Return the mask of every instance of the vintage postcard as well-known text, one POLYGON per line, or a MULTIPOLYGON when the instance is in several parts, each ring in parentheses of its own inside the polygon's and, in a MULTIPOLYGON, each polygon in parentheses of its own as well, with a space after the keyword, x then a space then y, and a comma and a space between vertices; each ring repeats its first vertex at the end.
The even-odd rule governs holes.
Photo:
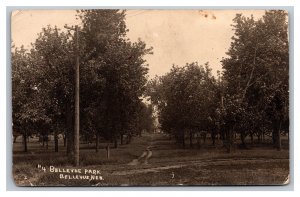
POLYGON ((79 10, 14 10, 11 14, 11 39, 12 114, 13 178, 16 186, 196 186, 229 185, 234 186, 249 185, 284 185, 289 183, 290 168, 289 145, 289 27, 288 12, 284 10, 153 10, 85 9, 79 10))

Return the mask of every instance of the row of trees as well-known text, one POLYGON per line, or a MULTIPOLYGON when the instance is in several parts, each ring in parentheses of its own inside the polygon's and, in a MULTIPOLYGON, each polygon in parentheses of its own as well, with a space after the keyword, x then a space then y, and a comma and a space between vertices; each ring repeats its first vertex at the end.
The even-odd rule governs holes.
POLYGON ((240 136, 242 146, 246 148, 245 137, 256 135, 260 138, 265 132, 270 132, 273 138, 274 147, 281 150, 281 131, 288 132, 289 128, 289 49, 287 12, 279 10, 266 11, 261 19, 256 20, 252 17, 247 17, 237 14, 233 21, 233 28, 235 32, 226 58, 222 58, 223 74, 219 73, 218 80, 212 75, 208 63, 203 66, 196 63, 187 64, 183 67, 173 66, 170 72, 163 76, 155 78, 148 83, 148 94, 153 104, 157 106, 162 130, 175 136, 178 142, 185 146, 185 136, 189 134, 191 147, 194 134, 202 130, 210 132, 214 142, 215 134, 219 133, 229 153, 234 142, 234 137, 237 132, 240 136))
MULTIPOLYGON (((124 143, 123 138, 126 134, 128 144, 132 136, 140 134, 142 130, 151 130, 153 126, 152 107, 143 103, 142 99, 147 79, 148 67, 143 57, 151 52, 152 48, 147 48, 145 43, 140 40, 132 43, 126 36, 127 30, 125 23, 125 11, 115 10, 77 10, 77 16, 81 23, 81 29, 79 33, 80 83, 80 111, 81 135, 90 139, 96 137, 96 151, 100 137, 110 141, 117 147, 119 138, 124 143)), ((75 39, 71 32, 62 31, 55 27, 44 27, 29 51, 28 49, 12 47, 12 77, 13 131, 22 134, 24 139, 24 150, 27 151, 26 138, 33 133, 43 136, 53 134, 55 139, 55 151, 58 151, 58 137, 60 133, 64 135, 68 155, 74 154, 74 79, 75 75, 74 68, 76 56, 75 39)))

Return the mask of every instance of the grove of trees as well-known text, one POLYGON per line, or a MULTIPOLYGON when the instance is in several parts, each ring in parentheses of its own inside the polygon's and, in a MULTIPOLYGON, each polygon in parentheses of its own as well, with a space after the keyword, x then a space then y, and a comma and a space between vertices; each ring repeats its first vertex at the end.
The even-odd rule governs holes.
POLYGON ((150 96, 152 103, 158 107, 159 113, 159 121, 161 125, 161 129, 166 132, 175 136, 176 140, 181 143, 184 148, 185 146, 185 136, 188 132, 191 137, 191 141, 193 134, 197 131, 214 129, 213 126, 214 110, 217 106, 218 103, 216 95, 217 91, 217 84, 215 79, 212 75, 208 63, 204 66, 199 66, 198 63, 191 63, 183 67, 173 66, 170 72, 164 76, 154 79, 148 83, 148 95, 150 96))
POLYGON ((238 13, 233 20, 234 35, 226 58, 222 59, 223 72, 218 74, 218 80, 212 75, 208 63, 203 66, 196 63, 187 64, 183 67, 173 66, 170 72, 161 77, 157 77, 148 83, 148 94, 153 104, 157 106, 162 130, 173 135, 185 148, 185 136, 189 134, 190 138, 190 145, 193 146, 193 134, 202 131, 209 131, 214 142, 215 135, 219 133, 226 149, 230 152, 234 142, 234 135, 239 134, 242 147, 246 148, 245 137, 250 136, 252 140, 255 134, 260 141, 266 132, 273 137, 273 144, 279 151, 281 147, 281 132, 289 132, 289 57, 288 26, 287 12, 280 10, 266 11, 262 18, 255 20, 253 16, 246 17, 238 13))
MULTIPOLYGON (((124 134, 128 137, 127 143, 129 143, 132 136, 140 135, 142 130, 152 129, 152 116, 151 107, 142 102, 147 80, 148 66, 143 57, 147 54, 151 54, 152 48, 148 48, 143 41, 131 42, 126 36, 127 29, 125 23, 125 11, 115 10, 77 10, 77 16, 83 24, 79 33, 80 73, 80 135, 87 140, 96 137, 96 152, 98 148, 98 142, 100 137, 114 143, 114 147, 118 147, 118 139, 122 145, 124 134)), ((33 134, 41 135, 43 140, 50 134, 54 135, 55 141, 55 151, 58 151, 58 135, 63 133, 68 156, 72 157, 74 153, 74 68, 76 56, 75 39, 72 32, 61 31, 56 27, 47 26, 43 28, 37 39, 32 45, 31 49, 17 48, 13 46, 12 51, 12 87, 13 95, 12 99, 13 109, 13 132, 22 134, 24 139, 24 151, 27 151, 26 139, 33 134)))
MULTIPOLYGON (((190 139, 188 144, 193 147, 193 139, 203 131, 209 132, 214 144, 216 135, 220 135, 225 148, 230 152, 234 144, 234 137, 237 133, 240 137, 241 147, 247 148, 246 136, 257 136, 260 141, 265 134, 271 134, 274 148, 281 149, 281 134, 289 131, 289 45, 287 12, 280 10, 267 10, 262 18, 256 19, 237 14, 233 21, 234 35, 226 57, 221 60, 223 70, 217 77, 213 75, 209 63, 203 65, 193 62, 180 67, 175 65, 164 75, 147 81, 148 68, 144 56, 152 53, 152 48, 147 47, 143 41, 131 42, 126 35, 125 11, 117 10, 77 10, 77 16, 81 23, 79 34, 80 80, 80 133, 82 138, 96 141, 95 151, 98 151, 100 137, 112 143, 116 149, 119 144, 130 143, 132 137, 140 135, 143 130, 152 131, 154 128, 153 109, 157 110, 159 123, 162 131, 174 137, 182 147, 186 148, 186 138, 190 139), (152 104, 144 104, 147 96, 152 104)), ((75 38, 73 32, 60 30, 56 27, 46 26, 40 33, 30 49, 12 47, 12 102, 13 132, 21 134, 24 140, 24 151, 27 151, 27 138, 33 134, 41 136, 42 140, 47 140, 49 134, 54 135, 55 151, 58 152, 58 135, 63 134, 67 155, 72 158, 74 154, 74 68, 76 57, 75 38)))

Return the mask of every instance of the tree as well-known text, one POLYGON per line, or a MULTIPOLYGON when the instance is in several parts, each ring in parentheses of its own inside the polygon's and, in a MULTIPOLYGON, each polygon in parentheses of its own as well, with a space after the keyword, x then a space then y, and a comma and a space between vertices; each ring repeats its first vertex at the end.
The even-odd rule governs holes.
POLYGON ((39 71, 39 75, 36 79, 39 83, 39 87, 40 92, 39 97, 43 99, 42 103, 48 117, 52 121, 48 128, 49 132, 54 132, 55 144, 55 152, 58 152, 58 129, 67 136, 67 154, 71 156, 73 153, 73 117, 72 113, 73 107, 73 76, 74 54, 72 54, 73 48, 72 39, 69 34, 60 31, 59 29, 48 26, 47 28, 43 28, 42 31, 32 46, 31 55, 34 58, 36 66, 39 71))
MULTIPOLYGON (((126 38, 125 11, 115 10, 78 10, 78 17, 82 24, 79 43, 80 67, 80 107, 80 114, 82 118, 81 135, 92 138, 96 135, 97 140, 96 151, 98 150, 98 142, 100 136, 113 141, 117 147, 117 140, 125 135, 130 135, 141 132, 136 130, 133 125, 140 125, 139 129, 144 129, 146 123, 143 122, 149 114, 145 115, 145 108, 142 103, 143 96, 147 79, 148 68, 144 56, 151 53, 152 48, 147 48, 145 43, 140 40, 136 42, 131 42, 126 38)), ((67 137, 67 154, 72 157, 74 150, 74 132, 73 128, 74 116, 74 86, 73 82, 75 58, 74 36, 69 32, 63 32, 55 27, 49 26, 43 29, 29 51, 16 49, 12 54, 13 64, 13 90, 14 130, 22 129, 26 138, 29 132, 36 132, 44 136, 54 132, 55 140, 55 151, 58 151, 58 132, 64 133, 67 137)))
POLYGON ((145 131, 150 133, 153 132, 154 126, 153 108, 154 107, 150 104, 146 104, 142 102, 141 103, 141 107, 138 116, 139 120, 138 122, 139 124, 136 130, 140 132, 137 134, 141 135, 141 131, 145 131))
POLYGON ((41 100, 38 96, 40 91, 39 88, 39 84, 35 77, 40 74, 35 65, 29 52, 23 48, 23 45, 20 49, 12 47, 12 106, 13 131, 16 132, 21 133, 23 137, 24 151, 27 152, 27 138, 32 134, 38 132, 39 126, 41 122, 48 123, 51 121, 47 116, 45 110, 41 104, 41 100))
MULTIPOLYGON (((145 89, 144 87, 147 81, 146 76, 148 69, 143 56, 147 54, 151 54, 151 48, 146 48, 146 44, 140 40, 134 43, 130 42, 126 37, 127 30, 124 19, 125 17, 125 11, 115 10, 79 10, 78 15, 83 24, 82 31, 82 54, 88 54, 83 57, 82 73, 89 73, 97 79, 94 85, 95 95, 97 98, 94 102, 89 100, 81 105, 86 107, 91 104, 98 107, 103 115, 96 118, 98 122, 102 122, 100 129, 102 136, 113 141, 117 147, 117 139, 123 136, 125 131, 129 132, 129 124, 133 119, 133 115, 138 110, 141 98, 145 89)), ((85 86, 83 86, 82 92, 87 92, 90 90, 84 90, 85 86)), ((86 78, 82 80, 88 81, 86 78)))
MULTIPOLYGON (((282 123, 288 119, 288 73, 289 61, 287 23, 287 13, 281 10, 266 11, 262 18, 255 21, 253 17, 245 17, 238 13, 234 20, 234 26, 235 34, 232 38, 231 46, 227 54, 229 57, 222 60, 224 72, 224 79, 227 85, 225 100, 225 109, 226 113, 225 118, 234 119, 229 124, 228 130, 232 130, 238 125, 240 131, 246 130, 250 131, 262 127, 268 127, 266 124, 271 121, 273 129, 274 144, 280 151, 281 147, 280 132, 282 123), (249 122, 251 117, 259 117, 270 121, 256 121, 252 118, 252 125, 242 123, 249 122), (236 106, 233 109, 226 105, 236 106), (242 121, 241 117, 245 118, 242 121)), ((243 138, 245 133, 242 133, 243 138)))
POLYGON ((148 95, 150 96, 152 103, 158 107, 159 115, 159 120, 162 130, 175 136, 176 140, 181 143, 183 148, 185 147, 185 136, 188 131, 190 135, 190 145, 192 145, 193 134, 197 131, 212 129, 209 123, 209 119, 213 118, 213 114, 215 107, 216 81, 212 75, 208 63, 203 66, 199 66, 198 63, 190 63, 192 64, 187 64, 183 67, 173 66, 170 72, 163 76, 150 81, 148 85, 148 95))

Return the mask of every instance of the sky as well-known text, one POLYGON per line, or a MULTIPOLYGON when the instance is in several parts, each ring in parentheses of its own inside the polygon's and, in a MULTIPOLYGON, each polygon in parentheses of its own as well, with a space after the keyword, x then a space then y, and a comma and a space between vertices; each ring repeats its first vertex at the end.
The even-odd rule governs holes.
MULTIPOLYGON (((226 57, 226 52, 230 46, 231 38, 234 34, 232 25, 232 20, 238 12, 246 16, 253 14, 254 18, 259 18, 264 14, 264 10, 127 10, 126 19, 126 24, 129 31, 126 36, 132 41, 137 41, 139 38, 146 43, 148 47, 153 47, 153 55, 148 55, 144 57, 149 65, 149 77, 152 78, 156 75, 161 76, 168 72, 173 64, 180 66, 193 62, 197 62, 203 65, 208 61, 214 75, 216 75, 217 70, 222 70, 220 61, 222 57, 226 57)), ((75 10, 17 10, 12 13, 11 24, 11 36, 15 46, 19 47, 24 44, 25 48, 30 48, 30 43, 34 42, 42 28, 48 25, 55 26, 63 30, 64 24, 73 25, 80 24, 75 15, 75 10)))

